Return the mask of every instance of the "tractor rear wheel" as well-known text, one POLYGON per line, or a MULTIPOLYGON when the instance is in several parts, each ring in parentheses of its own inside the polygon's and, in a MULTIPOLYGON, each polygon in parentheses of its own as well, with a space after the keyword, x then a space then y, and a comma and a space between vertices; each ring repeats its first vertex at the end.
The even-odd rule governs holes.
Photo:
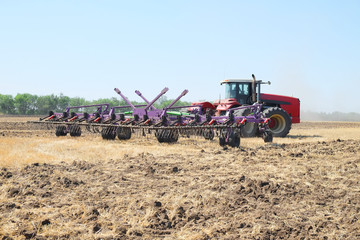
MULTIPOLYGON (((255 137, 257 132, 258 128, 257 124, 253 122, 246 122, 244 126, 242 127, 241 132, 241 137, 255 137)), ((246 109, 240 109, 234 112, 234 115, 237 116, 247 116, 251 114, 251 110, 248 108, 244 108, 246 109)))
POLYGON ((270 118, 270 120, 269 127, 274 137, 286 137, 289 132, 291 128, 291 119, 289 115, 284 109, 277 107, 272 107, 268 108, 263 111, 264 117, 269 118, 270 118))

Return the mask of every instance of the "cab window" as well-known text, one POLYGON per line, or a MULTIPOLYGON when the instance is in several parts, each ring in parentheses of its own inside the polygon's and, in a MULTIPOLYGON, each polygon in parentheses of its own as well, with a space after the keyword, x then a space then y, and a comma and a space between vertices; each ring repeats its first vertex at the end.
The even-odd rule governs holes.
POLYGON ((235 83, 229 83, 225 85, 225 97, 226 99, 231 98, 236 98, 237 96, 237 84, 235 83))
POLYGON ((247 84, 239 84, 239 95, 244 95, 248 96, 249 94, 249 84, 245 83, 247 84))

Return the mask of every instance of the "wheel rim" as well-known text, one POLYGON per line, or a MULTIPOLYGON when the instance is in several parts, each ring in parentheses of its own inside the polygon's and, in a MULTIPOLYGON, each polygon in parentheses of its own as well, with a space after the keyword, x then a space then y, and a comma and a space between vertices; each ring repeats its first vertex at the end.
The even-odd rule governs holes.
POLYGON ((269 125, 270 130, 274 133, 278 133, 282 132, 285 128, 286 124, 284 117, 278 114, 275 114, 270 117, 270 119, 271 121, 269 125))

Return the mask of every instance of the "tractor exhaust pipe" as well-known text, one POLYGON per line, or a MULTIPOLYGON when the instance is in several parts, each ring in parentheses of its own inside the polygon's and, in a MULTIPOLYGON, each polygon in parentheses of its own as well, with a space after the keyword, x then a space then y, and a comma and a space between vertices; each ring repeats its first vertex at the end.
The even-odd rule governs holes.
POLYGON ((252 74, 253 81, 252 84, 252 100, 254 103, 257 102, 256 86, 256 79, 254 74, 252 74))

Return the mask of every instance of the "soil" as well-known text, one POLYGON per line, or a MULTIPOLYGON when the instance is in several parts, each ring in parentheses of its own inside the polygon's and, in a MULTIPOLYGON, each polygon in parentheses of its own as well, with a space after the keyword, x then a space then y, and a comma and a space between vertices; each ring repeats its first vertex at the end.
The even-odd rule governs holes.
POLYGON ((221 148, 216 140, 210 141, 198 138, 182 138, 176 144, 158 143, 153 135, 142 138, 135 136, 129 141, 103 141, 99 134, 85 133, 77 138, 55 136, 54 131, 26 123, 27 118, 0 118, 0 153, 2 153, 0 169, 0 239, 360 239, 360 142, 359 123, 329 123, 307 122, 295 125, 287 138, 275 138, 273 143, 264 144, 260 139, 241 139, 241 149, 221 148), (24 151, 34 157, 22 157, 24 151), (26 161, 13 156, 16 150, 19 157, 26 161), (36 156, 30 151, 38 151, 36 156))

